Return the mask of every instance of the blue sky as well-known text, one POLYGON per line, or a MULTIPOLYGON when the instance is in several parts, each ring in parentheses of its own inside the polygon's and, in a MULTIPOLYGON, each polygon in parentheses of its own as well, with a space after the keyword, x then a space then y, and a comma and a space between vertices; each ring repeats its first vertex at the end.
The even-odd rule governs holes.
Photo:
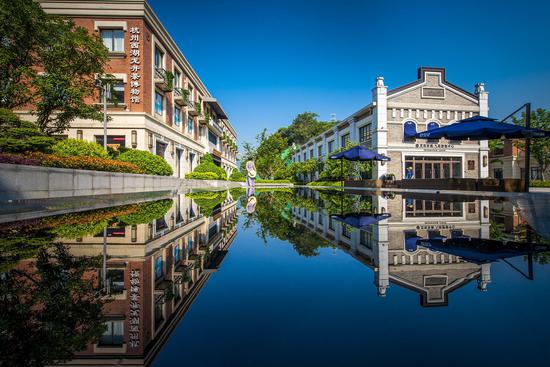
POLYGON ((328 0, 312 1, 300 0, 220 1, 206 0, 178 2, 166 0, 149 0, 152 7, 210 91, 221 103, 239 134, 239 142, 253 141, 256 134, 265 127, 271 132, 290 123, 295 115, 304 111, 318 112, 321 119, 329 120, 332 112, 340 120, 370 102, 375 76, 382 75, 390 89, 414 80, 418 65, 446 67, 448 81, 472 91, 476 82, 485 82, 490 98, 491 116, 503 117, 524 102, 531 101, 535 107, 550 108, 550 1, 382 1, 328 0))

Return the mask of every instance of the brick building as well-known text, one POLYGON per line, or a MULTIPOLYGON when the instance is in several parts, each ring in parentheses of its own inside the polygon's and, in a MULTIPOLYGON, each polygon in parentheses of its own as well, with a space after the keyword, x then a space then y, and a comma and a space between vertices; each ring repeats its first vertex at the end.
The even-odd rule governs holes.
MULTIPOLYGON (((149 151, 165 158, 172 167, 175 176, 182 177, 196 167, 201 156, 208 153, 212 154, 215 162, 230 174, 236 167, 236 150, 237 134, 219 102, 213 97, 162 24, 146 0, 38 0, 42 7, 48 13, 71 17, 75 23, 101 38, 110 52, 106 73, 113 75, 117 80, 109 96, 108 114, 112 119, 108 124, 107 144, 149 151)), ((65 133, 66 137, 95 141, 103 145, 103 122, 78 119, 73 121, 69 130, 65 133)), ((102 97, 98 91, 97 98, 88 102, 101 104, 102 97)))

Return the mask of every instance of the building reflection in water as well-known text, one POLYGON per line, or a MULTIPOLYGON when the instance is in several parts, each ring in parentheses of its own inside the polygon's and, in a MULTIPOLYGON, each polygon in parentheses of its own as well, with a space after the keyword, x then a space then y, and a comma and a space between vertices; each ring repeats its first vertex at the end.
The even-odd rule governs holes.
MULTIPOLYGON (((326 210, 320 209, 313 211, 298 207, 292 209, 295 219, 348 252, 354 258, 373 269, 375 286, 379 295, 383 297, 389 294, 390 283, 417 292, 420 296, 420 304, 425 307, 447 305, 449 293, 476 279, 480 291, 486 291, 491 281, 491 263, 479 264, 470 263, 457 256, 431 250, 416 244, 417 239, 456 238, 462 237, 481 238, 489 238, 489 200, 473 200, 469 202, 456 202, 435 200, 431 198, 409 198, 399 195, 367 196, 371 203, 371 213, 391 213, 389 217, 374 224, 367 225, 365 229, 357 229, 332 218, 326 210)), ((319 192, 305 191, 304 195, 310 195, 315 200, 319 200, 319 192)))
POLYGON ((104 269, 97 269, 99 279, 103 279, 106 285, 108 302, 104 309, 107 328, 97 342, 89 344, 85 350, 77 353, 66 365, 80 365, 84 364, 105 365, 119 364, 128 365, 148 365, 185 313, 213 272, 217 271, 236 235, 237 208, 236 202, 229 192, 224 192, 222 200, 206 214, 201 214, 201 209, 191 198, 181 195, 174 197, 172 206, 164 216, 149 223, 126 226, 112 225, 103 233, 74 240, 61 239, 75 256, 96 256, 105 253, 104 269))

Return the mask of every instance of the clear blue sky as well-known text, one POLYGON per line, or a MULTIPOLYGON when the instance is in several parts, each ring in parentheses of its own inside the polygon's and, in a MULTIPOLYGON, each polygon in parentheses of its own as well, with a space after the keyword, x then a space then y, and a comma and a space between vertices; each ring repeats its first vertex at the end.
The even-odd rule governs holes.
POLYGON ((485 82, 490 98, 491 116, 502 117, 526 101, 531 101, 535 107, 550 108, 550 1, 397 1, 299 0, 215 1, 211 0, 189 1, 149 0, 151 5, 196 71, 227 112, 239 135, 239 143, 253 141, 256 134, 265 127, 271 132, 290 123, 295 115, 304 111, 318 112, 321 119, 328 120, 333 112, 339 120, 369 103, 375 76, 382 75, 390 89, 414 80, 418 65, 446 67, 448 80, 470 91, 476 82, 485 82))

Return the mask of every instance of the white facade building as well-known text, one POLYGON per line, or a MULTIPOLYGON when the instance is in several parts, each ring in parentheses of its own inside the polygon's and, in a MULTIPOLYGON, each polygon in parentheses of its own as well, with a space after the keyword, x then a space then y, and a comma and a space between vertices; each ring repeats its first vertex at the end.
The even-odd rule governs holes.
MULTIPOLYGON (((311 158, 323 160, 330 154, 349 143, 357 143, 391 158, 390 162, 378 162, 374 165, 373 178, 382 178, 392 172, 397 180, 405 178, 407 172, 412 170, 413 178, 488 178, 488 141, 448 141, 444 139, 436 141, 412 138, 415 133, 451 124, 459 120, 477 115, 488 116, 488 95, 482 83, 477 84, 475 92, 471 93, 448 82, 444 68, 419 67, 417 80, 389 91, 382 77, 378 77, 372 92, 372 102, 338 123, 333 127, 299 147, 293 157, 293 162, 302 162, 311 158)), ((311 180, 318 178, 317 173, 304 179, 311 180)))

